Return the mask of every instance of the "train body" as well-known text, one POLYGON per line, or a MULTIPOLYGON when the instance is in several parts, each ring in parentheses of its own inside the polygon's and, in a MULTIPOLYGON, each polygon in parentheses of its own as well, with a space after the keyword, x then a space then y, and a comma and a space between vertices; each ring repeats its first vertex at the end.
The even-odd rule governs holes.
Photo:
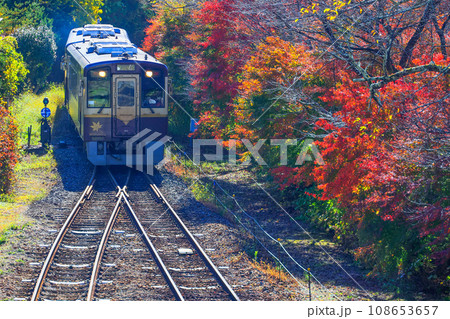
MULTIPOLYGON (((138 134, 145 131, 157 132, 159 137, 167 135, 168 123, 168 72, 167 67, 131 43, 125 30, 108 25, 97 24, 75 29, 70 32, 62 64, 65 76, 66 105, 77 130, 84 143, 89 161, 96 165, 126 165, 128 156, 132 156, 133 163, 136 163, 135 145, 131 155, 127 149, 127 142, 138 134)), ((160 145, 153 153, 153 163, 145 163, 155 165, 162 161, 164 154, 164 146, 160 145)), ((148 142, 145 147, 151 147, 153 142, 148 142)))

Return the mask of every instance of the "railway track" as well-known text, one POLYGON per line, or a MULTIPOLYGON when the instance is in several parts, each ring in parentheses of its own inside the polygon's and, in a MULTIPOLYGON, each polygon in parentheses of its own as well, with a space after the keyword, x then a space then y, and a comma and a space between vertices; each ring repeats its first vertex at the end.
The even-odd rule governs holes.
POLYGON ((220 273, 219 269, 215 266, 166 199, 154 182, 148 175, 134 171, 131 180, 130 186, 127 190, 131 203, 135 210, 137 215, 152 241, 168 271, 176 284, 185 300, 240 300, 236 294, 220 273))
POLYGON ((129 174, 122 188, 109 170, 100 175, 96 168, 87 186, 59 232, 49 251, 35 284, 31 300, 148 300, 240 300, 202 249, 151 179, 142 173, 129 174))
POLYGON ((31 300, 79 300, 85 298, 94 257, 104 229, 109 217, 110 213, 115 207, 114 199, 115 191, 114 186, 105 175, 99 174, 96 167, 87 186, 59 232, 51 247, 36 281, 31 300))
POLYGON ((87 300, 90 301, 94 300, 95 290, 98 289, 104 299, 114 298, 135 300, 136 296, 124 293, 124 290, 130 290, 132 294, 144 290, 151 295, 157 295, 152 297, 153 300, 170 300, 172 296, 177 300, 184 300, 162 261, 157 251, 150 240, 136 215, 127 198, 126 186, 129 179, 125 182, 125 186, 122 189, 112 174, 108 172, 118 191, 117 197, 123 208, 122 215, 117 212, 112 214, 105 231, 97 253, 90 282, 87 300), (145 280, 151 285, 136 287, 135 277, 124 278, 124 273, 127 273, 126 256, 131 256, 134 260, 133 265, 143 270, 150 275, 150 280, 145 280), (101 286, 101 282, 112 283, 114 278, 121 278, 120 282, 116 282, 114 286, 107 287, 101 286), (141 248, 133 248, 132 242, 141 242, 141 248), (101 262, 106 256, 111 263, 101 265, 101 262), (117 222, 117 227, 115 233, 116 236, 110 236, 117 222), (147 249, 146 251, 142 247, 142 242, 147 249), (118 263, 122 267, 117 267, 118 263))

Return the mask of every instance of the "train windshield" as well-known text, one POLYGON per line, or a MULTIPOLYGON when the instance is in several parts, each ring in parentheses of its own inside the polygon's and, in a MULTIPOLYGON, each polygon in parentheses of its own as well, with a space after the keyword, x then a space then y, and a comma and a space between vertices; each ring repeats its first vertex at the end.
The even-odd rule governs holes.
POLYGON ((118 80, 117 83, 118 97, 117 101, 118 106, 123 107, 127 107, 134 106, 135 104, 135 80, 118 80))
POLYGON ((110 108, 110 92, 111 88, 110 83, 110 74, 109 70, 91 70, 88 74, 88 107, 95 108, 110 108))
POLYGON ((154 71, 152 77, 145 76, 143 77, 142 90, 143 97, 142 100, 142 108, 165 108, 164 101, 164 89, 165 85, 164 78, 158 71, 154 71))

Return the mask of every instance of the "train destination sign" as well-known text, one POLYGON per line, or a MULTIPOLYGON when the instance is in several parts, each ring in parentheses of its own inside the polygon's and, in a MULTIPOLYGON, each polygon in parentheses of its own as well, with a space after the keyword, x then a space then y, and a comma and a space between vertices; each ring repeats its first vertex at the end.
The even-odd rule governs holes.
POLYGON ((118 65, 117 66, 117 71, 135 71, 135 64, 120 64, 118 65))

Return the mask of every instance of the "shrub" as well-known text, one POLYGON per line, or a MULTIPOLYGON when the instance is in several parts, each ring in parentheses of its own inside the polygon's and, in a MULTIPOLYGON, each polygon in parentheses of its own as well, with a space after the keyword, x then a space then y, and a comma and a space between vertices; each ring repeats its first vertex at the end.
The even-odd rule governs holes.
POLYGON ((15 38, 7 36, 7 37, 0 38, 0 104, 4 104, 6 102, 6 98, 14 96, 19 91, 19 87, 24 81, 28 72, 25 66, 22 55, 17 52, 17 42, 15 38))
POLYGON ((3 0, 0 9, 0 14, 3 19, 0 23, 0 26, 3 31, 9 35, 19 28, 27 26, 52 25, 52 20, 47 16, 45 7, 37 1, 24 0, 20 1, 14 0, 15 1, 3 0))
POLYGON ((7 192, 13 179, 13 171, 14 167, 17 162, 17 149, 15 144, 17 136, 17 127, 10 113, 6 107, 6 98, 11 97, 17 93, 21 82, 23 82, 28 71, 25 68, 22 56, 16 50, 17 43, 15 39, 11 37, 0 38, 0 194, 7 192))
POLYGON ((17 149, 15 143, 16 138, 17 134, 17 127, 14 122, 13 118, 11 117, 10 113, 4 106, 0 106, 0 194, 4 193, 9 190, 13 179, 13 171, 14 167, 18 160, 17 153, 17 149))
POLYGON ((29 79, 33 87, 37 90, 44 88, 46 84, 46 80, 52 69, 53 64, 56 59, 56 51, 57 49, 55 41, 55 36, 51 29, 46 26, 41 26, 37 27, 25 27, 18 29, 15 33, 17 40, 19 52, 23 55, 25 61, 30 72, 29 79))

